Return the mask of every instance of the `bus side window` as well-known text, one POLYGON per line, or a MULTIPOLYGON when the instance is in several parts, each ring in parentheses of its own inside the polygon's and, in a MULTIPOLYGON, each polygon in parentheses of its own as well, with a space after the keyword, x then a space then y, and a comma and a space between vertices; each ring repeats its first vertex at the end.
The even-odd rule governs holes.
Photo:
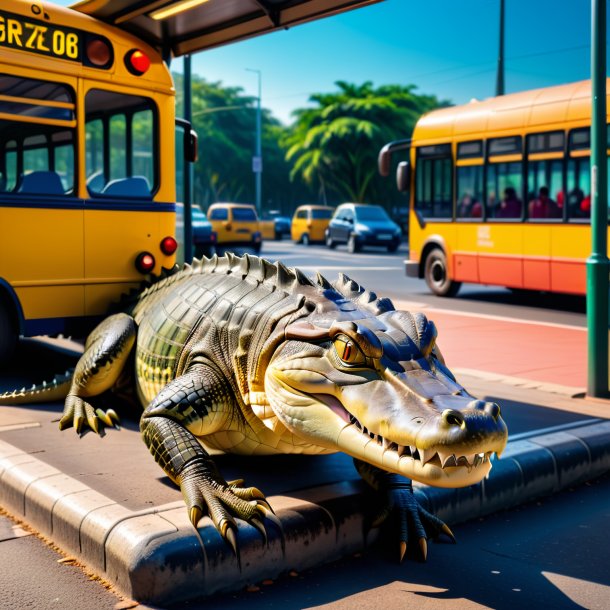
POLYGON ((142 97, 122 94, 92 88, 85 96, 86 118, 86 165, 87 187, 90 194, 95 196, 126 197, 150 200, 158 182, 157 174, 158 168, 155 161, 156 117, 151 100, 142 97))
POLYGON ((591 183, 590 170, 590 157, 580 157, 578 158, 569 158, 567 165, 567 208, 568 218, 575 219, 586 219, 590 218, 591 203, 591 196, 590 187, 591 183))
POLYGON ((415 208, 424 218, 452 218, 452 162, 449 145, 428 146, 421 147, 418 151, 415 208))
POLYGON ((474 165, 472 166, 461 166, 457 168, 457 201, 456 218, 482 218, 483 184, 483 165, 474 165))
POLYGON ((522 162, 501 162, 499 163, 489 163, 487 170, 487 192, 486 196, 487 212, 487 218, 507 218, 516 219, 522 217, 523 204, 521 200, 522 184, 522 162))
POLYGON ((565 199, 563 192, 563 163, 559 160, 543 160, 539 161, 529 161, 528 166, 528 217, 533 218, 562 218, 565 199), (545 210, 540 211, 539 209, 542 204, 546 204, 545 210))
POLYGON ((63 83, 25 78, 0 73, 0 113, 3 117, 0 124, 0 193, 19 193, 23 195, 60 195, 73 194, 75 157, 74 153, 75 121, 75 106, 73 91, 63 83))

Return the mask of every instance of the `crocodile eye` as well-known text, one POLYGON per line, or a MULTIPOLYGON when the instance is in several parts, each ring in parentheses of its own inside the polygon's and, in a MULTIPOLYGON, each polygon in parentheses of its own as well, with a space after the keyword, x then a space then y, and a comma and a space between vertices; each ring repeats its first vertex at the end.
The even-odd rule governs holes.
POLYGON ((360 348, 358 346, 354 341, 345 335, 338 335, 334 340, 334 347, 338 356, 343 363, 353 365, 366 364, 366 359, 360 348))

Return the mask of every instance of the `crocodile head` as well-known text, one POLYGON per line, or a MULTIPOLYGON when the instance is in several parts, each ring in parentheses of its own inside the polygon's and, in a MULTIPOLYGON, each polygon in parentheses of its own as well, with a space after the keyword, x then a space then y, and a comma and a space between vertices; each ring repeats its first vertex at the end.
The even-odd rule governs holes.
POLYGON ((459 487, 477 483, 489 473, 493 453, 502 453, 507 441, 507 429, 497 404, 475 399, 460 386, 446 366, 436 344, 436 328, 423 315, 391 310, 375 317, 332 322, 327 328, 307 321, 292 323, 286 330, 286 338, 270 361, 265 378, 265 390, 273 410, 284 425, 295 435, 318 446, 341 451, 383 469, 399 473, 417 481, 440 487, 459 487))

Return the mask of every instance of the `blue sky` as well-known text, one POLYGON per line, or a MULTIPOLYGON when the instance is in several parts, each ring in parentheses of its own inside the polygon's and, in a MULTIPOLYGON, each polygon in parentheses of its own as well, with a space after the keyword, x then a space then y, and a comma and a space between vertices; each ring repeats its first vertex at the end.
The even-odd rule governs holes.
MULTIPOLYGON (((473 98, 483 99, 494 94, 498 45, 499 0, 386 0, 375 5, 287 30, 197 54, 193 59, 193 71, 209 80, 242 87, 247 94, 256 95, 257 76, 246 68, 261 70, 262 76, 262 104, 287 123, 294 108, 306 106, 310 93, 332 91, 337 80, 359 83, 369 80, 378 85, 390 83, 415 84, 422 93, 433 94, 456 103, 464 103, 473 98)), ((505 74, 506 91, 511 92, 590 78, 590 0, 506 0, 505 74)), ((182 60, 176 60, 171 68, 181 72, 182 60)))

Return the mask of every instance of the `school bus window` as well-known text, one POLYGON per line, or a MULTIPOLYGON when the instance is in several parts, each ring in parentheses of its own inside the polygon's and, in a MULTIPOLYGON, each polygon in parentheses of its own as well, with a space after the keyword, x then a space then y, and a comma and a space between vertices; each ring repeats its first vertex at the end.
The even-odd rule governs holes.
POLYGON ((490 163, 487 168, 487 185, 486 194, 487 218, 501 218, 514 219, 521 218, 523 208, 521 199, 522 187, 522 162, 514 162, 506 163, 490 163))
POLYGON ((90 194, 95 195, 145 198, 149 200, 157 184, 158 149, 155 145, 156 133, 156 115, 151 99, 94 89, 88 92, 85 98, 86 118, 86 166, 87 186, 90 194))
POLYGON ((152 144, 153 140, 153 128, 154 122, 152 110, 147 109, 134 113, 132 120, 133 146, 133 174, 146 177, 150 185, 154 183, 154 169, 153 148, 152 144))
POLYGON ((65 195, 74 189, 74 142, 75 106, 72 90, 63 84, 0 74, 0 169, 2 176, 0 192, 9 193, 48 195, 65 195))
POLYGON ((109 177, 111 180, 127 177, 127 171, 126 162, 127 158, 126 151, 127 142, 126 131, 126 119, 124 115, 115 115, 110 118, 109 125, 109 132, 110 168, 109 177))
POLYGON ((475 218, 479 219, 482 217, 483 185, 483 165, 474 165, 472 166, 463 166, 457 167, 457 174, 456 178, 457 184, 457 207, 456 214, 457 218, 475 218))
POLYGON ((14 139, 5 144, 4 154, 2 158, 3 166, 1 170, 0 187, 0 192, 10 192, 16 187, 18 173, 17 160, 17 143, 14 139))

